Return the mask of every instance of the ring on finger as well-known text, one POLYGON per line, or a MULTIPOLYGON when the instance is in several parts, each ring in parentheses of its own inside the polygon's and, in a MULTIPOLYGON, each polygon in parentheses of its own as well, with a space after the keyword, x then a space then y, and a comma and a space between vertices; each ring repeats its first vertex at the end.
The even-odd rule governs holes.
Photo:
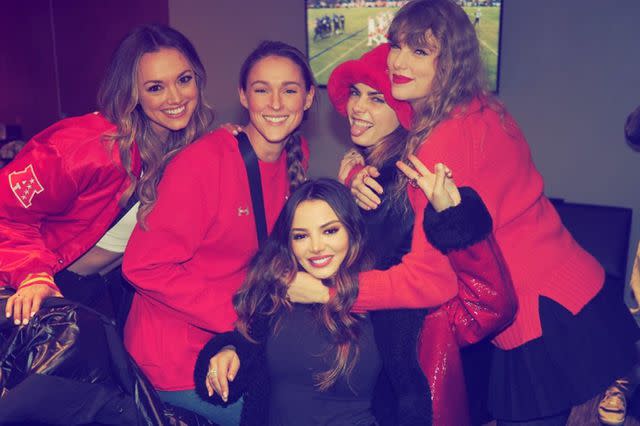
POLYGON ((415 177, 411 179, 410 178, 409 182, 411 186, 415 188, 419 188, 419 185, 417 181, 417 177, 415 177))
POLYGON ((213 368, 211 369, 209 369, 207 373, 207 376, 213 377, 217 377, 217 369, 213 368))

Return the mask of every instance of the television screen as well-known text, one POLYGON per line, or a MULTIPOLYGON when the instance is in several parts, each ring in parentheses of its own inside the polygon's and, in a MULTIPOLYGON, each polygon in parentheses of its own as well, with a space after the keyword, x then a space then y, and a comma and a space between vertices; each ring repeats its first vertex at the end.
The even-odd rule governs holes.
MULTIPOLYGON (((363 0, 305 0, 307 13, 307 49, 308 57, 316 79, 321 86, 326 85, 329 75, 337 65, 347 60, 359 58, 364 52, 386 41, 387 30, 395 13, 407 1, 363 0)), ((490 89, 497 93, 498 81, 501 10, 501 2, 492 0, 479 0, 469 1, 457 0, 467 13, 476 30, 480 43, 481 53, 486 69, 490 89)))

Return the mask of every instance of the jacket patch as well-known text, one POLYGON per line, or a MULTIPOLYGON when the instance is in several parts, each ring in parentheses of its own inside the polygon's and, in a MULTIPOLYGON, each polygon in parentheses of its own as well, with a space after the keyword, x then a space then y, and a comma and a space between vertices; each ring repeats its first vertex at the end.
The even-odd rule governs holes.
POLYGON ((28 208, 32 205, 32 201, 35 195, 44 191, 43 187, 38 180, 32 165, 30 163, 24 170, 10 173, 9 176, 9 181, 12 191, 24 208, 28 208))

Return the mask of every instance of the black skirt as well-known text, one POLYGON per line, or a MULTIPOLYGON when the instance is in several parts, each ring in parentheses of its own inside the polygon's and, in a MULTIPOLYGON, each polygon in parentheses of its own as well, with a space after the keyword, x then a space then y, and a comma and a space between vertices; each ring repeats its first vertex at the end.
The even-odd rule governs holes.
POLYGON ((622 293, 623 283, 607 279, 602 290, 575 316, 563 306, 549 298, 540 295, 539 311, 542 328, 542 336, 512 350, 494 349, 489 384, 488 406, 493 417, 500 420, 523 421, 550 416, 563 412, 592 398, 611 384, 615 379, 629 374, 637 360, 635 342, 640 339, 640 331, 634 319, 623 302, 622 293))

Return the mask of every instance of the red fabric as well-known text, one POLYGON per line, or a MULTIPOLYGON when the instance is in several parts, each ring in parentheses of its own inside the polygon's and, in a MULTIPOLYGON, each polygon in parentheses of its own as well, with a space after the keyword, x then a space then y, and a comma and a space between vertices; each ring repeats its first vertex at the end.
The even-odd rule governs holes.
MULTIPOLYGON (((110 147, 102 139, 104 135, 115 131, 116 127, 97 113, 61 120, 33 137, 12 162, 0 170, 0 283, 16 288, 31 273, 46 273, 52 276, 67 266, 93 246, 106 231, 116 217, 120 209, 118 202, 121 196, 130 185, 130 181, 120 163, 117 143, 110 147), (31 190, 27 188, 31 179, 35 189, 31 190)), ((135 146, 132 158, 134 173, 140 173, 140 158, 135 146)))
POLYGON ((344 183, 347 188, 351 187, 352 181, 361 170, 364 169, 364 166, 360 164, 355 164, 350 170, 346 178, 344 183))
MULTIPOLYGON (((137 289, 125 329, 125 343, 128 350, 156 388, 168 391, 194 389, 193 374, 197 353, 214 334, 232 330, 236 317, 231 300, 245 278, 247 263, 257 250, 258 245, 248 180, 236 139, 225 130, 217 130, 188 146, 170 162, 159 185, 157 202, 147 219, 147 230, 136 227, 128 244, 123 263, 124 274, 137 289)), ((259 162, 267 226, 270 231, 288 195, 288 182, 285 151, 275 163, 259 162)), ((306 166, 308 147, 303 138, 303 150, 306 166)))
MULTIPOLYGON (((452 169, 457 185, 473 187, 483 199, 493 219, 496 238, 509 268, 517 294, 519 310, 515 322, 494 339, 494 344, 503 349, 512 349, 541 336, 541 327, 538 312, 538 298, 543 295, 555 300, 575 314, 601 289, 604 279, 604 271, 595 259, 580 247, 563 226, 557 213, 543 193, 543 180, 533 163, 527 142, 513 118, 505 111, 503 115, 476 99, 465 107, 454 111, 451 118, 440 123, 417 152, 417 157, 432 170, 436 162, 443 162, 452 169)), ((436 306, 450 299, 457 291, 457 278, 448 260, 426 241, 422 231, 423 210, 427 202, 423 192, 408 186, 409 199, 416 214, 412 250, 403 259, 403 263, 386 271, 371 271, 360 274, 360 291, 356 308, 368 310, 391 308, 436 306)))
POLYGON ((401 125, 407 130, 411 130, 413 111, 411 106, 408 102, 396 100, 391 93, 391 84, 386 63, 390 47, 390 43, 385 43, 363 54, 359 59, 346 61, 337 66, 329 77, 327 84, 327 91, 329 98, 337 112, 345 116, 347 115, 347 105, 350 95, 351 86, 357 83, 362 83, 374 88, 383 94, 385 101, 395 112, 401 125))
POLYGON ((516 313, 517 302, 512 282, 504 260, 494 236, 490 234, 488 238, 466 249, 450 252, 448 257, 453 268, 459 278, 459 291, 456 297, 425 317, 418 346, 418 361, 429 383, 432 396, 433 418, 433 426, 462 426, 470 424, 464 377, 459 348, 475 343, 507 326, 516 313))

